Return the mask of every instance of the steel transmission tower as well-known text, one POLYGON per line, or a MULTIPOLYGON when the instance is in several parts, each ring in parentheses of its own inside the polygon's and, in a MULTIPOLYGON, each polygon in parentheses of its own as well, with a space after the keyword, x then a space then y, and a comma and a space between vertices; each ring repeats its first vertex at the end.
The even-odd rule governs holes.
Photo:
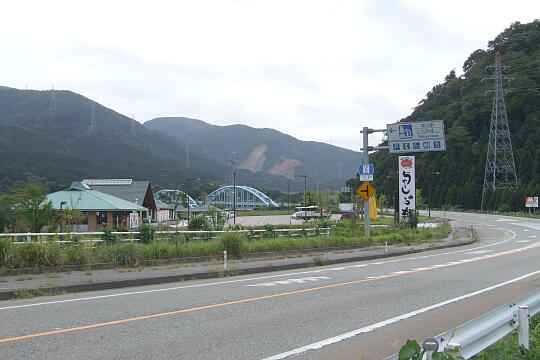
POLYGON ((51 112, 56 110, 56 109, 55 91, 54 87, 54 85, 50 91, 50 102, 49 111, 51 111, 51 112))
POLYGON ((189 145, 186 141, 186 161, 185 168, 188 170, 190 170, 190 156, 189 149, 189 145))
POLYGON ((517 178, 513 153, 504 98, 503 79, 508 79, 502 75, 501 55, 497 51, 495 66, 495 73, 493 77, 495 85, 491 117, 489 138, 484 179, 482 195, 481 209, 483 210, 486 193, 488 191, 494 191, 498 189, 509 189, 516 190, 517 186, 517 178))
POLYGON ((95 103, 93 100, 92 105, 91 119, 90 128, 91 130, 95 129, 96 125, 96 120, 95 107, 95 103))

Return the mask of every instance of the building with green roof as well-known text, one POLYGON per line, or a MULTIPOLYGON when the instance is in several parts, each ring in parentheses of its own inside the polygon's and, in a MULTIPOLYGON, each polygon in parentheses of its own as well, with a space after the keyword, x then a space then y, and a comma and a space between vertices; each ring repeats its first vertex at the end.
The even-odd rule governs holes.
POLYGON ((88 231, 96 231, 98 228, 106 226, 110 228, 117 227, 130 228, 140 226, 144 214, 150 210, 140 205, 93 189, 85 184, 80 183, 68 189, 52 193, 47 195, 47 200, 50 200, 54 209, 61 211, 68 209, 79 210, 85 215, 82 228, 86 227, 88 231))

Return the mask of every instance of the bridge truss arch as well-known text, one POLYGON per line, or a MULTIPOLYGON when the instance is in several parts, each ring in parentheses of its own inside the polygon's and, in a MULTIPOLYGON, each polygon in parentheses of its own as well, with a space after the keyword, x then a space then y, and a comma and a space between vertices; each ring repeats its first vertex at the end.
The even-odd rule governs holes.
MULTIPOLYGON (((279 205, 265 194, 259 190, 246 186, 236 185, 236 209, 243 210, 249 210, 264 207, 276 207, 279 205)), ((208 204, 219 205, 226 209, 233 209, 234 203, 234 187, 231 185, 227 185, 216 190, 209 194, 207 198, 208 204)))
POLYGON ((172 203, 178 206, 183 207, 182 197, 187 195, 190 208, 199 207, 198 203, 192 198, 190 196, 179 190, 164 189, 154 193, 154 198, 158 200, 163 201, 162 199, 170 199, 172 203))

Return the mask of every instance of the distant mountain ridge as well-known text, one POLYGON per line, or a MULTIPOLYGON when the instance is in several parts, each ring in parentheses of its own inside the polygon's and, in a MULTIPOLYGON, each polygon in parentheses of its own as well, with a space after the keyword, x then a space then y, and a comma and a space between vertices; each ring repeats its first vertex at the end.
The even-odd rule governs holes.
MULTIPOLYGON (((186 145, 183 141, 160 132, 152 130, 131 119, 71 91, 47 91, 21 90, 5 87, 0 87, 0 142, 0 150, 3 156, 0 166, 0 190, 5 190, 18 181, 33 181, 42 183, 52 190, 66 187, 74 180, 85 178, 130 178, 148 180, 163 186, 179 186, 187 175, 206 181, 223 183, 229 172, 229 167, 226 163, 217 161, 194 149, 190 153, 190 170, 185 168, 186 145), (92 122, 92 112, 96 118, 92 122)), ((264 184, 265 179, 250 176, 246 173, 245 179, 256 185, 264 184)))
POLYGON ((162 131, 206 151, 209 156, 221 161, 230 160, 235 152, 238 168, 248 170, 254 173, 260 173, 283 176, 291 180, 300 175, 307 174, 310 185, 318 183, 321 187, 337 188, 344 184, 345 179, 355 175, 361 154, 357 152, 318 142, 302 141, 273 129, 265 128, 254 128, 244 125, 237 125, 221 126, 209 124, 204 121, 182 117, 163 117, 147 121, 144 125, 150 129, 162 131))
MULTIPOLYGON (((229 184, 231 180, 230 152, 226 148, 216 153, 214 144, 223 136, 233 142, 238 134, 251 138, 252 148, 245 146, 234 147, 238 154, 237 179, 239 184, 262 188, 286 190, 289 183, 291 191, 303 191, 303 181, 294 177, 291 169, 308 172, 308 183, 335 188, 344 182, 334 179, 323 185, 323 177, 316 178, 313 168, 299 168, 294 160, 295 152, 287 142, 299 140, 270 129, 254 129, 241 125, 236 125, 217 135, 205 134, 209 140, 187 146, 185 141, 175 132, 155 130, 71 91, 57 90, 51 91, 21 90, 0 86, 0 150, 2 154, 0 165, 0 191, 4 191, 18 181, 30 181, 42 183, 51 191, 67 187, 72 181, 87 178, 132 178, 136 180, 149 180, 159 187, 182 187, 186 177, 200 178, 199 182, 210 182, 218 184, 229 184), (282 140, 290 155, 276 154, 273 140, 276 136, 282 140), (252 149, 264 142, 266 147, 260 147, 258 152, 252 149), (269 161, 273 163, 274 169, 269 171, 269 161), (261 132, 267 137, 259 141, 261 132), (189 150, 189 163, 185 160, 189 150), (277 161, 280 156, 284 157, 281 162, 277 161)), ((198 120, 190 120, 190 139, 198 138, 210 125, 198 120)), ((322 151, 321 159, 330 163, 329 157, 322 151)), ((344 165, 343 176, 350 176, 344 165)))

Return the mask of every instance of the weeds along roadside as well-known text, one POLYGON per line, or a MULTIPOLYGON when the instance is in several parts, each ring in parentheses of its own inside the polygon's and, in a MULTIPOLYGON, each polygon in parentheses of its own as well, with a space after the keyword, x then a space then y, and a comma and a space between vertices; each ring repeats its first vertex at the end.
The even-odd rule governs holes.
MULTIPOLYGON (((47 267, 55 267, 67 265, 87 265, 99 263, 116 263, 123 266, 136 266, 139 262, 175 258, 206 256, 220 256, 224 249, 228 251, 229 256, 238 258, 253 253, 315 248, 333 247, 357 245, 368 245, 372 243, 396 243, 405 245, 427 241, 432 241, 446 237, 451 230, 447 223, 438 228, 423 228, 419 229, 374 227, 370 237, 363 236, 362 225, 343 221, 333 223, 332 229, 329 235, 320 234, 315 230, 308 234, 308 230, 298 232, 296 236, 279 232, 275 231, 278 227, 267 226, 264 233, 255 238, 249 238, 250 233, 225 232, 216 238, 194 239, 183 234, 166 234, 166 238, 160 238, 154 234, 146 234, 145 242, 123 242, 107 233, 102 243, 89 244, 77 241, 67 244, 52 242, 32 242, 16 245, 5 239, 0 240, 0 269, 13 269, 47 267)), ((311 224, 312 229, 316 224, 311 224)))

